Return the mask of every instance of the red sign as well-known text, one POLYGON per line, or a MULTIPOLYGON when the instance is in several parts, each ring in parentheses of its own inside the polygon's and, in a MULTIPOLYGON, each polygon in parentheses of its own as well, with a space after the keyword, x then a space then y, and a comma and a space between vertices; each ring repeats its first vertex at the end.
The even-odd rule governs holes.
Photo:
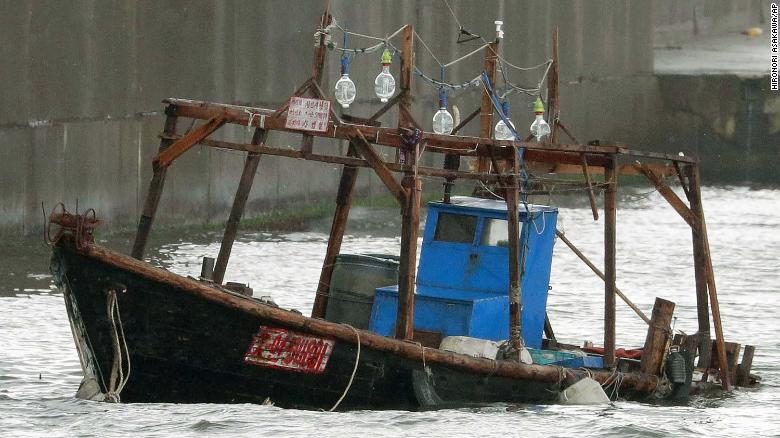
POLYGON ((290 100, 285 127, 291 129, 310 131, 323 132, 327 131, 330 113, 330 102, 326 100, 298 97, 294 95, 290 100))
POLYGON ((265 326, 260 326, 244 358, 244 363, 266 367, 286 369, 301 372, 318 374, 324 372, 328 360, 335 344, 333 340, 320 338, 284 329, 265 326))

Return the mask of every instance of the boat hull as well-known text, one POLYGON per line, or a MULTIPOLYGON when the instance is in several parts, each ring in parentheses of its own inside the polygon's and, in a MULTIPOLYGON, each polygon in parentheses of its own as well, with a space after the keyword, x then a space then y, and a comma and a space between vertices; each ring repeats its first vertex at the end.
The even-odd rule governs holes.
MULTIPOLYGON (((117 399, 123 402, 222 403, 272 403, 280 407, 314 409, 397 409, 410 410, 498 403, 547 403, 556 401, 562 386, 579 377, 575 372, 563 373, 560 380, 506 377, 498 361, 481 361, 496 364, 493 371, 475 372, 463 367, 476 360, 459 355, 448 364, 426 359, 426 348, 406 342, 383 338, 391 347, 376 348, 376 335, 353 329, 354 341, 335 334, 341 326, 276 309, 268 304, 161 270, 104 249, 100 254, 108 254, 122 263, 82 251, 65 242, 54 247, 52 271, 63 292, 85 375, 93 388, 84 394, 101 393, 100 399, 117 399), (421 357, 410 358, 409 348, 420 350, 421 357), (270 334, 287 340, 274 346, 270 334), (334 336, 313 326, 333 327, 334 336), (118 394, 114 394, 123 377, 127 380, 118 394), (285 314, 290 314, 292 323, 285 322, 285 314), (362 334, 361 347, 358 353, 358 338, 362 334)), ((645 396, 645 392, 630 391, 623 394, 645 396)))

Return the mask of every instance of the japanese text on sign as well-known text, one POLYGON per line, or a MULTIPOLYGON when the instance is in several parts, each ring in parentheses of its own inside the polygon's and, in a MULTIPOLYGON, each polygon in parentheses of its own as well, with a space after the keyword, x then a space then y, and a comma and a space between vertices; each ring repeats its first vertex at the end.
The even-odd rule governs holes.
POLYGON ((260 326, 244 358, 245 363, 266 367, 287 369, 300 372, 318 374, 324 371, 334 345, 335 341, 328 339, 323 339, 284 329, 264 326, 260 326))
POLYGON ((293 96, 290 100, 285 127, 289 129, 323 132, 327 131, 328 127, 330 108, 330 102, 325 100, 297 97, 293 96))

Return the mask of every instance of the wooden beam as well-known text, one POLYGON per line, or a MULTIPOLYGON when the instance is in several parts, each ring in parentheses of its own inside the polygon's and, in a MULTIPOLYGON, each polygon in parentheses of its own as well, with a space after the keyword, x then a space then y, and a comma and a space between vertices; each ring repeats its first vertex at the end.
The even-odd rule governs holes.
MULTIPOLYGON (((214 270, 213 279, 216 284, 222 284, 239 225, 242 218, 246 203, 251 190, 256 173, 261 157, 259 153, 250 151, 247 155, 241 177, 235 195, 233 204, 226 224, 224 233, 214 270)), ((265 143, 268 135, 268 131, 257 128, 254 133, 252 140, 252 144, 257 145, 261 145, 265 143)))
POLYGON ((604 237, 605 253, 604 251, 605 277, 604 340, 604 368, 612 368, 616 365, 615 348, 616 318, 615 314, 616 264, 616 233, 617 175, 617 161, 614 155, 612 163, 605 168, 605 179, 606 189, 604 193, 604 214, 605 218, 604 237))
MULTIPOLYGON (((131 256, 137 259, 141 260, 143 256, 153 221, 157 210, 164 186, 167 171, 167 167, 163 167, 153 166, 153 176, 148 190, 147 195, 139 222, 133 246, 131 250, 131 256)), ((164 127, 164 134, 171 136, 176 135, 176 126, 178 118, 175 114, 175 111, 166 111, 167 116, 164 127)), ((158 154, 164 152, 174 141, 168 138, 161 138, 158 154)))
MULTIPOLYGON (((696 291, 698 330, 698 341, 699 359, 698 366, 704 368, 709 366, 711 359, 711 341, 709 309, 707 263, 704 244, 699 230, 691 229, 693 252, 696 291)), ((702 207, 698 192, 688 190, 690 207, 693 212, 702 212, 702 207)), ((686 165, 684 171, 691 186, 697 185, 698 177, 693 166, 686 165)))
POLYGON ((637 162, 633 165, 639 172, 643 174, 652 182, 656 189, 694 230, 698 230, 700 226, 700 220, 676 194, 672 189, 668 186, 645 164, 637 162))
POLYGON ((559 78, 560 71, 559 70, 559 36, 558 27, 556 26, 553 31, 552 36, 552 63, 547 77, 548 93, 548 119, 551 126, 551 137, 550 141, 557 144, 558 138, 558 132, 556 128, 559 123, 560 113, 559 78))
POLYGON ((383 115, 400 101, 404 97, 406 92, 402 89, 399 93, 394 96, 383 106, 368 119, 368 125, 371 125, 379 119, 383 115))
POLYGON ((456 126, 453 128, 452 135, 456 134, 469 123, 477 116, 481 113, 481 108, 477 108, 471 113, 456 126))
POLYGON ((203 124, 192 130, 177 141, 158 154, 153 163, 154 167, 168 167, 173 161, 199 142, 207 137, 219 128, 226 123, 226 118, 222 115, 218 115, 213 117, 203 124))
POLYGON ((593 217, 594 220, 598 220, 599 216, 598 209, 596 205, 596 201, 589 172, 587 158, 585 154, 581 154, 582 162, 582 170, 587 186, 587 192, 588 196, 593 217))
POLYGON ((721 373, 721 381, 724 389, 729 390, 731 386, 729 368, 726 356, 725 342, 723 332, 713 268, 707 234, 707 229, 701 199, 701 190, 698 166, 692 164, 690 184, 691 194, 697 200, 695 213, 700 219, 700 225, 696 234, 696 241, 695 245, 699 247, 700 258, 704 265, 703 268, 706 275, 707 286, 709 302, 711 309, 711 313, 715 329, 716 341, 718 348, 718 356, 721 373))
POLYGON ((405 193, 403 188, 395 179, 393 175, 384 162, 376 153, 363 135, 359 130, 353 129, 354 139, 352 143, 357 151, 368 163, 398 202, 402 205, 406 205, 405 193))
MULTIPOLYGON (((327 48, 325 42, 324 36, 320 41, 319 45, 315 49, 314 60, 312 72, 311 82, 314 88, 319 89, 322 78, 327 48)), ((304 133, 302 137, 301 151, 311 153, 313 149, 314 136, 309 133, 304 133)), ((323 14, 320 21, 320 29, 324 29, 332 23, 332 18, 327 9, 323 14)))
MULTIPOLYGON (((358 173, 358 167, 350 165, 345 165, 342 170, 336 202, 336 206, 330 232, 326 254, 324 259, 312 313, 312 318, 326 318, 326 313, 332 276, 338 254, 339 254, 345 231, 352 200, 352 196, 358 173)), ((355 154, 355 147, 350 144, 350 153, 355 154)))
MULTIPOLYGON (((255 152, 265 155, 278 156, 297 159, 370 168, 371 166, 366 160, 353 157, 317 154, 313 153, 309 154, 304 153, 297 149, 274 147, 263 145, 255 145, 206 139, 200 142, 201 144, 217 148, 240 151, 255 152)), ((422 166, 418 166, 417 171, 419 175, 457 179, 471 179, 495 182, 500 178, 494 174, 483 174, 467 171, 458 171, 422 166)), ((390 171, 398 173, 414 171, 411 165, 388 162, 383 163, 390 171)), ((176 135, 171 137, 178 138, 176 135)))
POLYGON ((753 357, 754 357, 755 347, 750 345, 746 345, 744 349, 743 357, 742 362, 738 365, 736 375, 737 376, 735 384, 741 386, 748 386, 751 384, 750 379, 750 372, 752 367, 753 357))
MULTIPOLYGON (((482 93, 482 98, 480 108, 480 125, 479 138, 492 138, 493 122, 493 103, 486 89, 482 93)), ((483 70, 486 74, 491 84, 495 85, 495 78, 498 50, 498 38, 486 46, 483 66, 483 70)), ((479 158, 477 162, 477 171, 481 173, 490 173, 490 155, 488 154, 479 158)))
POLYGON ((421 180, 413 175, 405 175, 402 181, 405 191, 405 203, 402 208, 401 248, 400 252, 399 275, 398 302, 395 330, 395 337, 399 339, 412 340, 414 327, 414 304, 415 300, 417 239, 419 230, 420 210, 420 197, 422 189, 421 180))
MULTIPOLYGON (((588 266, 600 278, 606 282, 606 276, 560 231, 556 229, 556 235, 588 266)), ((615 293, 644 321, 648 324, 650 324, 650 319, 616 286, 615 289, 615 293)))
POLYGON ((518 360, 520 352, 523 346, 522 337, 522 324, 521 320, 522 310, 522 268, 521 263, 525 263, 525 258, 521 253, 521 233, 519 221, 518 203, 519 193, 519 181, 517 176, 519 172, 518 158, 515 156, 507 161, 512 170, 511 175, 506 178, 507 182, 503 191, 504 198, 507 208, 508 244, 509 255, 508 259, 509 279, 509 343, 518 360))
POLYGON ((675 303, 660 298, 656 298, 643 350, 640 367, 641 372, 649 374, 660 375, 668 340, 672 337, 671 323, 673 312, 675 307, 675 303))

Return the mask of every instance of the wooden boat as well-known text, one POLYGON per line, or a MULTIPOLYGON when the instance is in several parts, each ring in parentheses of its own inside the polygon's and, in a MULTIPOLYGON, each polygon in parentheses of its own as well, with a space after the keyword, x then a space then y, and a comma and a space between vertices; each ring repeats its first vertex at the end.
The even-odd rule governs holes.
MULTIPOLYGON (((635 151, 620 144, 563 144, 558 135, 569 132, 558 116, 557 32, 550 78, 549 119, 555 122, 549 140, 538 142, 489 139, 495 111, 503 118, 488 90, 495 71, 498 38, 485 49, 485 96, 479 109, 481 137, 450 135, 422 132, 410 112, 411 96, 413 29, 407 25, 402 30, 400 93, 369 119, 338 117, 318 88, 326 49, 324 38, 316 50, 314 73, 282 108, 276 110, 167 98, 165 127, 132 253, 128 256, 99 246, 90 238, 97 223, 93 212, 81 215, 58 210, 49 219, 60 228, 53 240, 52 272, 62 292, 85 377, 78 395, 87 399, 130 402, 248 402, 309 409, 423 409, 491 403, 547 403, 565 401, 572 386, 591 378, 613 398, 648 399, 687 397, 695 369, 716 375, 724 388, 755 381, 749 370, 753 348, 749 346, 738 368, 739 345, 724 342, 702 206, 697 162, 693 158, 635 151), (223 278, 250 188, 262 154, 343 165, 330 237, 311 318, 276 306, 272 302, 256 299, 223 278), (674 303, 658 299, 650 319, 633 306, 649 327, 643 351, 626 354, 615 346, 615 309, 617 296, 631 303, 615 286, 615 237, 618 176, 643 173, 691 227, 694 245, 699 333, 672 339, 670 325, 674 303), (583 188, 597 217, 591 175, 604 174, 605 261, 603 274, 560 233, 556 234, 605 280, 604 348, 597 351, 557 342, 546 314, 546 299, 557 209, 526 204, 525 170, 532 166, 560 172, 575 170, 583 172, 583 188), (207 259, 201 278, 183 277, 143 262, 143 253, 170 164, 195 144, 247 152, 246 161, 215 267, 207 259), (396 287, 376 283, 361 290, 370 299, 355 306, 338 298, 333 282, 358 169, 371 168, 398 201, 402 212, 401 248, 396 287), (420 209, 421 175, 446 180, 443 201, 430 203, 419 269, 416 261, 420 209), (450 196, 451 183, 457 179, 477 180, 499 192, 501 201, 450 196), (233 143, 208 138, 225 123, 256 128, 251 143, 233 143), (299 150, 274 147, 266 143, 270 130, 303 134, 299 150), (349 142, 349 153, 314 153, 311 142, 315 136, 349 142), (310 103, 322 124, 312 127, 289 122, 293 114, 310 103), (444 169, 419 164, 421 150, 446 156, 444 169), (399 108, 399 126, 381 127, 377 119, 396 104, 399 108), (677 174, 689 202, 684 202, 659 177, 677 174), (375 151, 374 144, 398 149, 399 160, 386 161, 375 151), (184 118, 205 122, 183 134, 176 132, 177 120, 184 118), (459 170, 460 157, 476 160, 475 169, 459 170), (488 229, 503 230, 503 237, 485 237, 488 229), (715 325, 715 343, 710 339, 710 315, 715 325), (550 227, 538 233, 539 216, 550 227), (622 163, 626 158, 651 162, 622 163)), ((354 272, 353 280, 369 273, 354 272)), ((331 20, 326 12, 322 27, 331 20)))

